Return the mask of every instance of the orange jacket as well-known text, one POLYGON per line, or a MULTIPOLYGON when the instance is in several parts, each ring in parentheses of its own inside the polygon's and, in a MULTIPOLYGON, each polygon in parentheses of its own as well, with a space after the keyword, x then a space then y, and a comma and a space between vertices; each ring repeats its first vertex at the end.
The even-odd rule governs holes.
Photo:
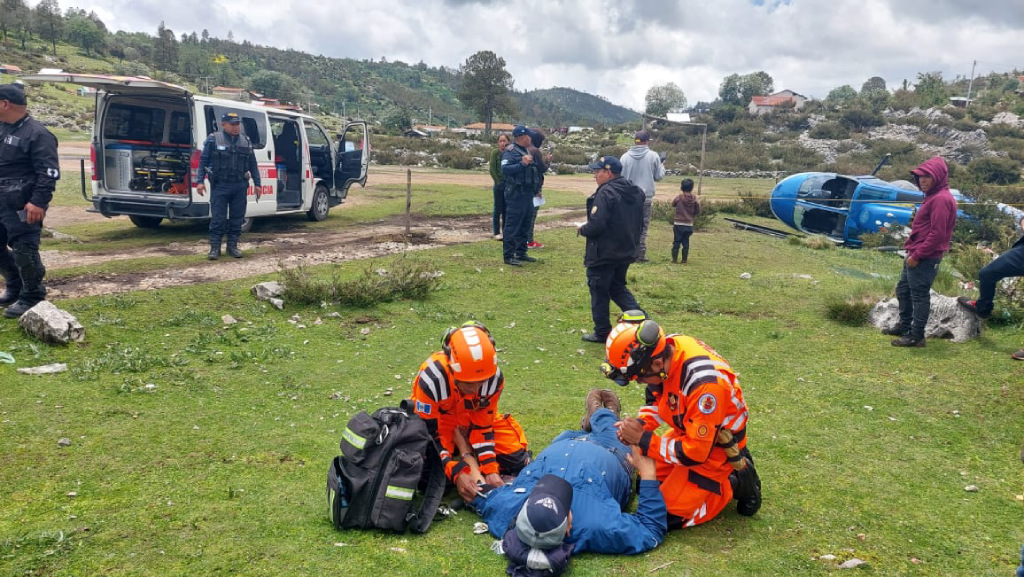
POLYGON ((678 465, 702 468, 706 474, 716 479, 727 478, 732 469, 724 449, 715 443, 721 428, 731 429, 740 450, 746 446, 746 427, 748 412, 737 377, 726 361, 711 348, 697 339, 682 335, 669 335, 666 340, 675 347, 664 382, 660 385, 647 385, 647 405, 640 410, 640 418, 644 421, 646 430, 639 444, 644 453, 657 461, 678 465), (663 424, 668 424, 676 434, 661 436, 653 432, 663 424))
POLYGON ((493 377, 481 383, 479 389, 471 395, 463 395, 455 385, 455 380, 446 355, 442 352, 434 352, 421 366, 413 385, 412 398, 415 403, 416 413, 424 420, 436 443, 447 475, 452 481, 460 474, 468 471, 466 464, 453 458, 455 451, 454 432, 456 427, 466 428, 468 442, 470 432, 479 432, 483 435, 472 435, 483 440, 472 444, 482 475, 499 472, 495 450, 493 424, 504 383, 504 378, 499 368, 493 377))

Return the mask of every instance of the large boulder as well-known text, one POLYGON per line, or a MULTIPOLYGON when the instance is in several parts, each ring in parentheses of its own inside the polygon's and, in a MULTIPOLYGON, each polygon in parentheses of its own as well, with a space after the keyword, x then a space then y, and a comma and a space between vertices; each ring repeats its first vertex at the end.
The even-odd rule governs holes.
POLYGON ((19 317, 19 326, 32 336, 46 342, 61 344, 66 344, 71 341, 79 342, 84 340, 85 334, 84 327, 78 322, 77 318, 48 301, 41 301, 19 317))
MULTIPOLYGON (((953 342, 962 343, 981 335, 982 322, 980 318, 958 305, 956 298, 941 295, 931 290, 929 318, 925 333, 926 338, 951 338, 953 342)), ((899 315, 898 302, 895 298, 878 302, 869 313, 869 322, 884 332, 895 331, 899 326, 899 315)))

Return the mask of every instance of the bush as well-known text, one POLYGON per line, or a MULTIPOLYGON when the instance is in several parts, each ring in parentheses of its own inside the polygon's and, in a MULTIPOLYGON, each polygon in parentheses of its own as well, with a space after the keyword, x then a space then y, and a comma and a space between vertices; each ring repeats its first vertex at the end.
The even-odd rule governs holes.
POLYGON ((968 217, 959 219, 954 230, 952 240, 955 245, 963 245, 972 246, 980 243, 984 243, 999 249, 1010 246, 1009 234, 1015 240, 1017 227, 1010 216, 1000 210, 994 203, 963 203, 958 206, 968 217))
POLYGON ((439 283, 440 273, 432 264, 401 259, 395 262, 391 270, 379 269, 373 270, 365 269, 359 277, 351 281, 340 281, 340 266, 331 267, 329 278, 316 277, 305 265, 291 269, 280 268, 280 273, 285 289, 284 297, 286 301, 309 305, 318 305, 324 302, 359 308, 368 307, 379 303, 405 299, 424 299, 439 283))
POLYGON ((579 149, 567 146, 559 146, 554 148, 552 155, 552 164, 582 165, 589 164, 591 160, 586 153, 579 149))
POLYGON ((972 161, 968 166, 968 170, 978 182, 998 184, 1013 184, 1021 181, 1021 163, 1008 158, 994 157, 985 157, 972 161))
POLYGON ((609 146, 604 146, 600 148, 598 152, 597 157, 608 156, 614 156, 615 158, 619 158, 629 149, 625 147, 620 145, 613 145, 609 146))
POLYGON ((861 132, 871 127, 884 125, 885 121, 881 115, 870 110, 861 108, 851 108, 842 113, 840 123, 849 129, 856 132, 861 132))
POLYGON ((459 149, 441 151, 438 155, 438 163, 442 166, 455 169, 461 169, 465 170, 477 168, 485 163, 483 159, 475 155, 470 151, 466 151, 459 149))
POLYGON ((775 218, 770 206, 770 197, 766 196, 758 195, 752 192, 746 191, 740 191, 739 194, 741 203, 755 216, 770 218, 775 218))
POLYGON ((831 320, 849 326, 863 326, 867 321, 868 315, 877 302, 884 299, 885 294, 877 290, 866 290, 862 289, 858 294, 850 295, 829 294, 824 298, 825 316, 831 320))
POLYGON ((815 139, 824 139, 841 140, 850 138, 850 132, 848 128, 836 122, 821 122, 808 132, 809 137, 815 139))

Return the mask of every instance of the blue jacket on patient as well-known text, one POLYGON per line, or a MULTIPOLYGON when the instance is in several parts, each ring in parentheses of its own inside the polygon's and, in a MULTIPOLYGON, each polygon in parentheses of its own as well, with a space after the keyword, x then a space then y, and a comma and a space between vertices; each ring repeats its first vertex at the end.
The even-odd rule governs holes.
POLYGON ((630 449, 618 441, 614 425, 618 419, 610 410, 602 408, 591 415, 592 433, 579 430, 563 432, 522 471, 512 484, 493 489, 483 497, 478 497, 470 504, 484 519, 492 535, 500 539, 514 521, 532 488, 543 475, 552 474, 562 477, 573 486, 572 525, 566 542, 575 544, 574 552, 591 551, 608 554, 637 554, 654 548, 663 541, 667 528, 666 509, 657 481, 649 480, 640 481, 637 511, 633 514, 623 512, 631 497, 633 469, 625 459, 630 449))

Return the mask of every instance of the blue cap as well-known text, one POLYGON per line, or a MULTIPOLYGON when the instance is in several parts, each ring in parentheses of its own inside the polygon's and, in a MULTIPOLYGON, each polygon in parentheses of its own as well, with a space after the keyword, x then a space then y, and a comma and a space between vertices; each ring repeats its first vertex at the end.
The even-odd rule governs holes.
POLYGON ((565 538, 568 530, 568 519, 573 497, 573 487, 565 480, 550 473, 540 478, 530 493, 516 519, 515 530, 520 540, 529 547, 544 550, 548 550, 560 545, 565 538))
POLYGON ((224 114, 223 114, 221 118, 221 122, 224 122, 232 124, 237 124, 241 122, 241 117, 237 113, 233 112, 229 112, 224 114))
POLYGON ((615 174, 621 174, 623 168, 619 159, 613 156, 602 156, 588 166, 587 169, 594 170, 605 169, 610 171, 615 174))
POLYGON ((516 125, 512 132, 513 139, 514 138, 531 133, 529 129, 524 125, 516 125))

